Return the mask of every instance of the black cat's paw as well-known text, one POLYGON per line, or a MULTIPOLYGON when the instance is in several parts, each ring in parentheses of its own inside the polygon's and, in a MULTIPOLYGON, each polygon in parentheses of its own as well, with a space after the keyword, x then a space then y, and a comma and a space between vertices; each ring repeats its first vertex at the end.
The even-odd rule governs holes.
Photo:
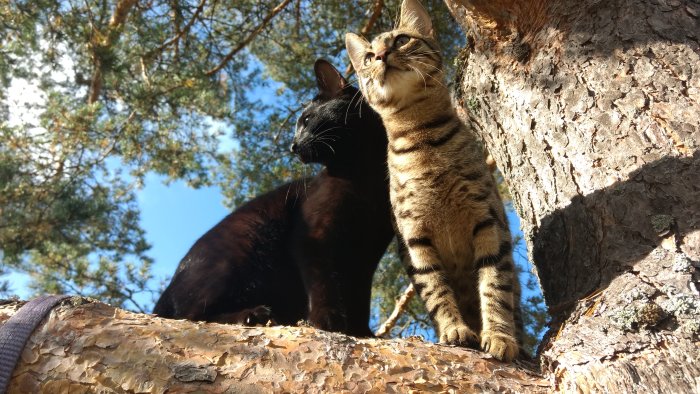
POLYGON ((276 324, 272 316, 272 312, 270 308, 264 305, 259 305, 259 306, 245 310, 246 315, 242 323, 247 326, 257 326, 261 325, 276 324))
POLYGON ((228 324, 238 324, 248 326, 258 326, 263 325, 276 324, 272 316, 272 312, 270 308, 264 305, 260 305, 255 307, 241 310, 236 312, 227 313, 216 315, 206 321, 228 324))

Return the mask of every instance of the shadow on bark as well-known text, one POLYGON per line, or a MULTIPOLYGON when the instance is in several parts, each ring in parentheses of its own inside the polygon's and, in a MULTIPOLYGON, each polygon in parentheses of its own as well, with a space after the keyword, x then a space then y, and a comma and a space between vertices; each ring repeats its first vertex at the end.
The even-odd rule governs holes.
MULTIPOLYGON (((700 151, 688 158, 666 158, 645 165, 630 175, 629 179, 583 197, 575 197, 568 206, 544 217, 535 232, 533 256, 537 266, 544 294, 553 317, 553 329, 567 318, 578 301, 598 290, 608 287, 613 280, 621 275, 631 272, 639 276, 662 278, 661 271, 674 269, 665 265, 656 266, 646 257, 664 243, 667 250, 685 255, 697 264, 700 253, 700 151)), ((697 272, 694 281, 698 284, 697 272)))

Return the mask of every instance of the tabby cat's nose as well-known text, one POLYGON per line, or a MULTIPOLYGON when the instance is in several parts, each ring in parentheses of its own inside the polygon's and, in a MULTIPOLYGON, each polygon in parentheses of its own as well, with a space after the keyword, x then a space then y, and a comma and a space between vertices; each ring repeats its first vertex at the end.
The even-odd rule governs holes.
POLYGON ((294 141, 290 146, 290 150, 292 153, 296 153, 298 146, 294 141))
POLYGON ((375 54, 375 60, 379 60, 385 62, 386 62, 388 54, 386 49, 380 51, 375 54))

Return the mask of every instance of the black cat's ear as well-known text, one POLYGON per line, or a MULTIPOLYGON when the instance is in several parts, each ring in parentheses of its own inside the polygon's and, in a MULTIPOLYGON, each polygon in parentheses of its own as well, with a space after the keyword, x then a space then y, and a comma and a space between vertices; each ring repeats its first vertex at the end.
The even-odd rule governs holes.
POLYGON ((430 16, 426 10, 418 0, 403 0, 401 8, 399 27, 401 29, 405 29, 414 31, 422 35, 434 38, 433 33, 434 33, 430 16))
POLYGON ((314 65, 314 69, 316 77, 317 85, 322 96, 331 98, 339 96, 348 85, 348 83, 334 66, 324 59, 317 59, 314 65))
POLYGON ((353 33, 346 33, 345 39, 346 47, 349 56, 353 67, 356 71, 361 69, 367 49, 371 46, 365 39, 360 36, 353 33))

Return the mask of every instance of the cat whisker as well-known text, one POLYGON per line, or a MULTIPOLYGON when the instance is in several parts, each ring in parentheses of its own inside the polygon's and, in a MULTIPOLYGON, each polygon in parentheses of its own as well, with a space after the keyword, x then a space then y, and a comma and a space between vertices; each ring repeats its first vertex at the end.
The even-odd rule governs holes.
POLYGON ((406 52, 405 55, 408 56, 413 55, 417 53, 423 49, 419 47, 416 47, 406 52))
POLYGON ((317 141, 326 141, 332 143, 339 139, 337 137, 333 138, 330 136, 324 136, 326 137, 318 138, 317 141))
POLYGON ((328 123, 328 120, 324 120, 317 128, 321 128, 328 123))
POLYGON ((285 196, 285 205, 286 205, 288 201, 289 193, 293 184, 294 183, 290 183, 285 196))
POLYGON ((410 60, 421 64, 428 67, 431 67, 439 72, 443 72, 443 69, 436 66, 422 61, 416 58, 411 58, 410 60))
POLYGON ((337 140, 340 137, 333 135, 325 135, 321 136, 318 136, 318 140, 324 140, 333 142, 337 140))
POLYGON ((416 66, 408 65, 409 68, 415 72, 423 79, 424 83, 424 90, 427 90, 427 82, 425 78, 418 68, 414 67, 416 66))
MULTIPOLYGON (((440 55, 441 54, 440 51, 434 50, 418 50, 420 51, 419 55, 427 55, 436 54, 440 55)), ((417 50, 416 52, 418 52, 417 50)))
POLYGON ((442 81, 436 78, 430 74, 426 74, 427 76, 431 78, 437 83, 443 87, 446 87, 442 81))
MULTIPOLYGON (((345 117, 345 122, 347 125, 347 121, 348 113, 353 101, 354 101, 358 94, 360 94, 360 100, 358 100, 358 105, 360 104, 363 98, 363 97, 360 90, 358 90, 353 96, 346 110, 345 117)), ((360 111, 361 111, 361 105, 360 107, 360 111)), ((360 112, 360 117, 361 117, 361 113, 360 112)))
POLYGON ((333 153, 334 154, 336 153, 332 146, 326 142, 324 141, 319 140, 318 142, 319 142, 327 146, 333 153))
MULTIPOLYGON (((437 83, 441 86, 445 87, 445 85, 438 79, 429 73, 426 74, 426 75, 431 78, 437 83)), ((426 66, 430 66, 430 65, 416 60, 416 62, 426 65, 426 66)), ((414 67, 415 66, 409 66, 414 68, 413 69, 418 72, 417 68, 414 67)), ((425 79, 423 76, 424 81, 425 83, 425 79)))
POLYGON ((419 57, 423 56, 424 57, 428 57, 428 55, 435 54, 440 54, 440 52, 438 51, 427 51, 423 50, 420 48, 416 48, 404 54, 405 56, 410 57, 419 57))
POLYGON ((341 126, 335 126, 327 129, 325 129, 317 134, 318 137, 322 136, 330 132, 331 131, 342 128, 341 126))

